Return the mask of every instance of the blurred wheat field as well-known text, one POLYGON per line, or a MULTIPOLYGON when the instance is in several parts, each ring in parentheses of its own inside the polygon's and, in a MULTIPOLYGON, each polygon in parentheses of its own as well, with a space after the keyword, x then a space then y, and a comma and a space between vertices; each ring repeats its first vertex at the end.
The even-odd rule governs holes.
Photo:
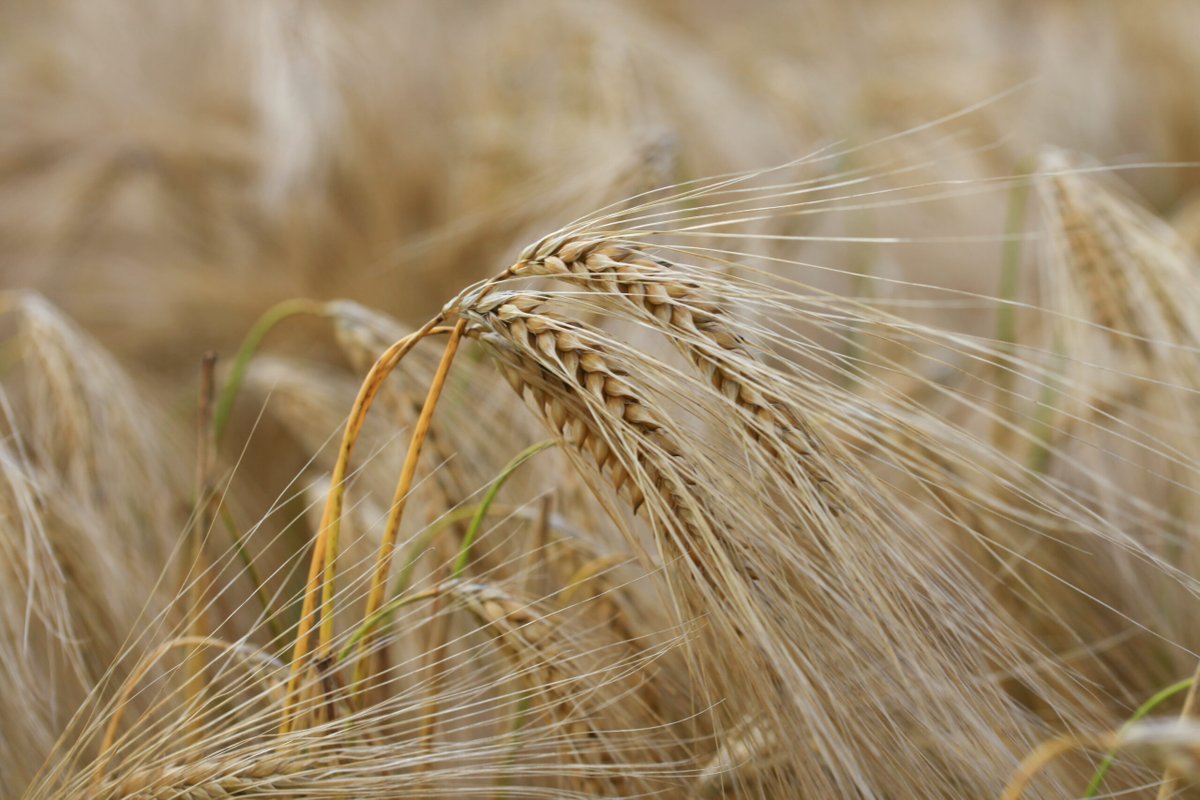
POLYGON ((58 0, 0 6, 0 677, 0 796, 28 798, 1003 798, 1200 797, 1200 103, 1200 7, 1191 2, 709 2, 140 2, 58 0))

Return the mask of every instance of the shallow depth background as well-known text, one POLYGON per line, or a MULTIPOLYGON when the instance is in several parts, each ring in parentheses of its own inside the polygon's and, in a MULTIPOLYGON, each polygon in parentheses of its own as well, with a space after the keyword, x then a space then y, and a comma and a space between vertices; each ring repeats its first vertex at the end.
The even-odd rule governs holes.
MULTIPOLYGON (((60 2, 8 2, 0 12, 0 272, 6 285, 38 288, 143 375, 191 376, 204 349, 229 350, 264 306, 289 296, 353 297, 410 319, 429 313, 465 282, 495 270, 523 244, 599 205, 650 186, 789 160, 836 141, 865 142, 950 114, 1016 86, 1016 92, 967 117, 953 140, 941 126, 913 160, 933 161, 930 174, 965 179, 1011 175, 1047 144, 1079 151, 1106 164, 1200 159, 1200 53, 1191 34, 1200 28, 1200 5, 1184 0, 1142 3, 1026 2, 526 2, 522 3, 60 2)), ((996 246, 965 259, 963 247, 891 247, 881 268, 903 277, 995 293, 996 246)), ((916 205, 879 218, 876 233, 915 237, 1002 231, 1003 195, 929 210, 916 205)), ((1146 201, 1168 217, 1183 207, 1200 179, 1195 167, 1126 173, 1146 201)), ((858 255, 826 244, 787 255, 849 270, 858 255)))

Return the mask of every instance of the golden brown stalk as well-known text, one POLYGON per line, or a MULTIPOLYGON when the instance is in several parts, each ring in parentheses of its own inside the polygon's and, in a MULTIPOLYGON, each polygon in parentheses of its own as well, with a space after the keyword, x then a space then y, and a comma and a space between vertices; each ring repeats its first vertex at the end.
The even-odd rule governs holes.
MULTIPOLYGON (((389 344, 406 334, 403 326, 392 318, 348 300, 337 300, 325 305, 334 326, 337 341, 353 366, 364 373, 389 344)), ((439 466, 422 486, 436 515, 454 507, 461 499, 469 494, 468 483, 462 479, 455 439, 434 425, 428 431, 424 449, 439 466)), ((423 407, 423 397, 406 390, 410 383, 426 384, 430 377, 423 368, 403 370, 403 381, 393 381, 382 388, 381 397, 395 424, 405 427, 415 424, 423 407)), ((466 522, 454 522, 448 526, 455 543, 461 543, 467 529, 466 522)), ((441 557, 451 558, 458 547, 449 543, 443 545, 439 536, 437 549, 446 551, 441 557)), ((485 554, 479 554, 484 572, 497 565, 485 554)))
MULTIPOLYGON (((379 356, 394 341, 406 335, 403 326, 391 318, 347 300, 338 300, 325 305, 333 324, 337 341, 355 369, 365 373, 379 356)), ((397 422, 407 427, 419 417, 422 407, 422 397, 408 392, 403 384, 394 381, 384 386, 381 399, 387 403, 397 422)), ((456 498, 466 494, 452 470, 444 467, 434 471, 431 488, 437 495, 434 499, 435 507, 443 509, 454 507, 456 498)), ((448 465, 454 450, 443 438, 436 427, 428 431, 426 447, 440 463, 448 465)), ((406 371, 406 378, 409 374, 415 379, 423 371, 406 371)))
MULTIPOLYGON (((364 609, 363 620, 371 619, 382 605, 400 525, 415 475, 422 446, 430 429, 434 412, 466 326, 466 320, 461 320, 454 328, 430 387, 419 417, 415 425, 404 465, 393 498, 390 512, 382 539, 374 573, 364 609)), ((359 645, 359 661, 355 669, 355 685, 370 675, 374 656, 368 651, 369 635, 359 645)), ((323 642, 332 641, 332 613, 328 613, 323 621, 323 627, 329 625, 328 635, 323 631, 323 642)), ((330 577, 325 588, 328 602, 332 603, 332 580, 330 577)))
POLYGON ((292 726, 303 672, 308 668, 309 639, 314 623, 317 600, 322 591, 322 579, 328 554, 336 553, 338 534, 344 501, 344 493, 350 458, 372 402, 389 374, 406 354, 441 321, 439 315, 408 337, 397 342, 380 356, 363 382, 348 420, 331 480, 331 490, 324 509, 321 523, 313 548, 302 608, 295 641, 280 733, 286 733, 292 726))

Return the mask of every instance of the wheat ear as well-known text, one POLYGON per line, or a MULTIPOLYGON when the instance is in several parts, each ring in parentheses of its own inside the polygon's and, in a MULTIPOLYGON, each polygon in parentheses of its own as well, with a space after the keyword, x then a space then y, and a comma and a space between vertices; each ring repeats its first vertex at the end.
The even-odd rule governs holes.
POLYGON ((266 756, 249 760, 243 756, 235 759, 214 759, 192 764, 151 768, 137 771, 97 788, 93 797, 97 800, 166 800, 170 798, 186 798, 190 800, 223 800, 227 798, 258 796, 268 793, 310 790, 315 782, 311 772, 333 765, 311 758, 266 756))
POLYGON ((710 569, 719 551, 730 557, 736 545, 723 534, 727 527, 715 519, 713 508, 691 479, 675 427, 645 401, 626 372, 617 363, 603 334, 572 321, 560 318, 547 310, 548 297, 533 292, 499 295, 460 312, 474 324, 471 331, 490 348, 511 385, 574 453, 590 457, 614 490, 628 502, 635 514, 646 510, 659 533, 665 533, 677 552, 684 553, 709 587, 719 588, 710 569))
POLYGON ((702 285, 686 276, 675 264, 624 244, 606 239, 570 239, 547 239, 526 251, 511 271, 516 276, 547 276, 582 285, 601 297, 617 300, 662 331, 696 367, 712 388, 742 411, 748 432, 773 460, 789 456, 796 459, 832 512, 844 505, 836 499, 834 485, 821 457, 828 453, 812 424, 798 416, 788 404, 756 387, 752 372, 756 361, 745 339, 728 324, 726 308, 707 296, 702 285))

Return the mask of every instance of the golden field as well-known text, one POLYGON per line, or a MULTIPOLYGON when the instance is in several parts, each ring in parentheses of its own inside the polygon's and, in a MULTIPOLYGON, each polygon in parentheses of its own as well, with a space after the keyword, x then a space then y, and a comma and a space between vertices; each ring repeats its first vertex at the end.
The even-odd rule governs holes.
POLYGON ((55 2, 0 7, 0 732, 0 796, 19 798, 400 798, 404 797, 939 798, 1193 797, 1200 788, 1200 146, 1200 6, 1190 2, 616 2, 55 2))

